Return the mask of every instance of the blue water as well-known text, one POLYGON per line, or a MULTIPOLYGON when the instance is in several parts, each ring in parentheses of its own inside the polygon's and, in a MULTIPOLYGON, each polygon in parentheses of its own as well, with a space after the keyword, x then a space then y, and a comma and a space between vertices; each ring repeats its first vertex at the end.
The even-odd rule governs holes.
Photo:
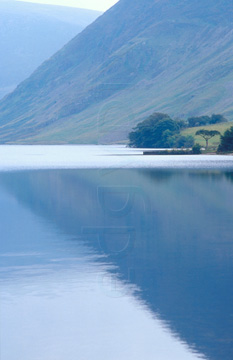
POLYGON ((0 173, 1 288, 1 318, 1 360, 71 360, 75 359, 142 360, 183 360, 194 359, 229 360, 233 359, 233 208, 233 173, 228 170, 163 170, 135 169, 107 170, 54 170, 0 173))

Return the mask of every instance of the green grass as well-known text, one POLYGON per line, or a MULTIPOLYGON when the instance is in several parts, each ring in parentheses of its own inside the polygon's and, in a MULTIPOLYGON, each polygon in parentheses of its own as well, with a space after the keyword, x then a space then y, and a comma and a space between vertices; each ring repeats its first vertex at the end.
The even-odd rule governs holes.
MULTIPOLYGON (((187 135, 191 135, 194 137, 195 141, 195 143, 199 143, 201 146, 205 146, 206 144, 205 140, 200 136, 196 136, 195 134, 198 130, 202 129, 211 130, 216 130, 220 132, 223 135, 226 130, 233 126, 233 122, 229 122, 225 123, 217 124, 213 125, 203 126, 188 128, 182 131, 181 134, 187 136, 187 135)), ((220 141, 220 136, 216 136, 209 140, 209 148, 215 148, 219 145, 220 141)))

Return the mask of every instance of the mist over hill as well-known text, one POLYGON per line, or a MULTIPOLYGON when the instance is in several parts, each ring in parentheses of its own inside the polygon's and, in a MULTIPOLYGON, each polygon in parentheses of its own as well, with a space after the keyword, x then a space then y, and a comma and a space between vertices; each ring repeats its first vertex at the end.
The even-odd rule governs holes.
POLYGON ((40 64, 51 56, 88 25, 96 19, 101 13, 94 11, 57 6, 43 5, 9 0, 1 1, 0 2, 0 47, 1 51, 0 64, 0 98, 15 88, 19 83, 27 78, 40 64))
POLYGON ((84 143, 111 142, 126 139, 128 133, 135 124, 154 111, 166 112, 173 116, 187 116, 203 114, 222 113, 231 120, 233 115, 232 89, 233 85, 233 4, 230 0, 135 0, 120 0, 117 4, 101 16, 71 41, 60 51, 42 65, 10 95, 0 102, 0 142, 41 143, 84 143))

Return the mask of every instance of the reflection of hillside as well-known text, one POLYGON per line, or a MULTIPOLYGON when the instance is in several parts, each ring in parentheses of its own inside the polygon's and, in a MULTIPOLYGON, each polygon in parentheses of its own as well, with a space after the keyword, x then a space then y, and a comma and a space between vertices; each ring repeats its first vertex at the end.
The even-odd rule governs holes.
POLYGON ((171 172, 171 171, 118 170, 112 171, 80 170, 78 171, 40 171, 9 174, 1 174, 0 181, 16 198, 36 213, 54 223, 64 232, 72 236, 77 241, 84 241, 97 251, 108 255, 108 260, 117 265, 119 275, 123 280, 137 285, 140 290, 138 296, 150 306, 151 311, 159 315, 179 336, 211 359, 232 360, 233 347, 231 335, 233 331, 232 306, 233 300, 232 284, 233 264, 232 222, 233 208, 232 202, 233 190, 232 184, 219 174, 212 172, 201 173, 186 171, 171 172))
POLYGON ((165 170, 155 171, 151 169, 146 169, 142 171, 141 170, 141 174, 155 183, 163 182, 168 181, 176 174, 172 171, 169 171, 165 170))

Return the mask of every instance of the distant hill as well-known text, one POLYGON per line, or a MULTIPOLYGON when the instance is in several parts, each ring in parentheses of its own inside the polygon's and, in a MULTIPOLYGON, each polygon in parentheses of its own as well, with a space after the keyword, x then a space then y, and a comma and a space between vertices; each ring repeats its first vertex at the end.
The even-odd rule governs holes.
POLYGON ((101 13, 93 11, 66 7, 43 5, 13 1, 1 0, 0 5, 0 98, 15 88, 20 82, 24 80, 44 61, 52 55, 88 25, 96 19, 101 13))
POLYGON ((202 114, 223 113, 230 121, 233 117, 233 100, 232 96, 233 80, 233 0, 120 0, 115 6, 101 16, 70 42, 60 51, 36 70, 32 76, 19 85, 17 89, 0 103, 0 142, 81 143, 112 142, 125 139, 134 124, 154 111, 166 112, 173 116, 189 116, 202 114))

